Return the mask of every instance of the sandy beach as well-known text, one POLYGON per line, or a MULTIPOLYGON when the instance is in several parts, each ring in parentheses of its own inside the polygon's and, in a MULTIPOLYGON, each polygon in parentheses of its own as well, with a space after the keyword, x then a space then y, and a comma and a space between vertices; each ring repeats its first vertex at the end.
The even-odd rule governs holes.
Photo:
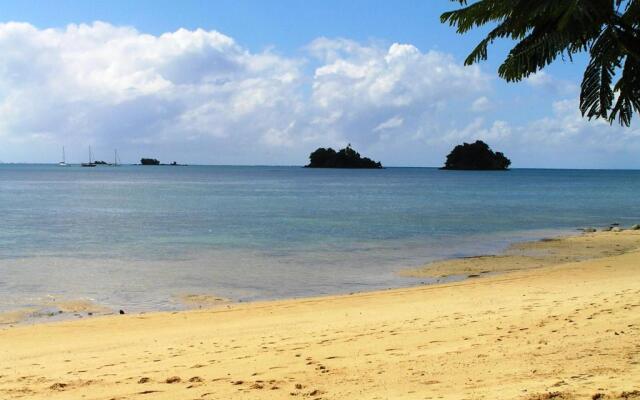
MULTIPOLYGON (((547 242, 558 249, 537 252, 553 259, 526 268, 514 267, 512 256, 531 261, 532 254, 507 253, 497 262, 485 258, 477 268, 439 269, 435 276, 457 273, 481 276, 455 283, 329 297, 244 304, 224 304, 212 309, 172 313, 128 314, 28 326, 7 327, 0 330, 0 399, 297 399, 640 399, 640 298, 640 230, 589 234, 547 242), (560 245, 566 240, 599 250, 576 258, 576 247, 560 245)), ((477 260, 465 259, 465 265, 475 265, 477 260)))

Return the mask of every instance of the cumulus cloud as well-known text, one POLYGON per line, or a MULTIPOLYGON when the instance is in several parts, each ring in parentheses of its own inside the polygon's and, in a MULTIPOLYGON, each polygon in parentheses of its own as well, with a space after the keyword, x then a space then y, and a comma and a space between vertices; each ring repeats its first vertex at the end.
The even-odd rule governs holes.
POLYGON ((0 104, 0 134, 8 142, 48 141, 49 145, 67 143, 70 147, 75 143, 116 146, 142 144, 158 146, 197 141, 213 144, 217 141, 226 147, 250 142, 263 135, 272 137, 274 131, 286 131, 292 121, 283 110, 295 111, 299 106, 300 61, 286 58, 267 52, 252 54, 237 44, 229 37, 217 32, 179 30, 158 36, 143 34, 134 29, 97 22, 91 25, 69 25, 63 30, 48 29, 40 30, 25 23, 9 23, 0 25, 0 50, 5 56, 0 73, 0 86, 5 94, 0 104))
POLYGON ((142 33, 133 28, 97 22, 92 24, 70 25, 63 29, 39 29, 27 23, 0 23, 0 50, 3 54, 0 82, 4 95, 0 102, 0 135, 8 146, 22 150, 34 145, 42 150, 64 144, 71 148, 87 146, 130 149, 193 157, 189 161, 245 163, 257 155, 271 158, 258 161, 278 163, 278 154, 291 154, 290 147, 308 148, 312 144, 368 143, 381 137, 377 132, 403 126, 406 135, 415 135, 421 125, 449 103, 459 101, 452 93, 477 93, 487 86, 488 78, 477 68, 463 68, 449 55, 432 51, 424 53, 408 44, 364 45, 350 40, 321 38, 310 44, 302 56, 287 57, 270 52, 251 52, 226 35, 213 31, 181 29, 157 36, 142 33), (307 65, 312 65, 312 76, 306 76, 307 65), (239 154, 246 154, 248 159, 237 159, 239 154))
POLYGON ((336 137, 348 138, 354 144, 371 143, 372 132, 377 133, 376 140, 408 142, 437 134, 442 115, 449 106, 453 108, 488 88, 491 80, 476 67, 464 67, 453 59, 451 55, 434 51, 422 52, 413 45, 395 43, 390 46, 367 46, 345 39, 335 40, 320 38, 309 45, 309 50, 320 63, 314 74, 311 102, 312 112, 315 116, 314 129, 327 132, 334 132, 336 137), (392 136, 388 131, 399 127, 392 136))
MULTIPOLYGON (((637 129, 619 129, 581 119, 573 102, 557 101, 550 116, 530 122, 509 121, 509 111, 495 109, 496 99, 491 97, 493 78, 476 66, 465 67, 449 53, 421 50, 410 44, 362 43, 346 39, 317 38, 297 54, 285 56, 271 50, 252 52, 227 35, 214 31, 180 29, 159 35, 149 35, 132 28, 97 22, 90 24, 70 25, 61 29, 40 29, 26 23, 0 23, 0 144, 0 159, 7 161, 56 161, 60 146, 65 145, 71 162, 83 161, 87 145, 93 146, 99 158, 106 158, 116 146, 125 161, 133 162, 143 155, 187 162, 220 163, 303 164, 309 151, 318 146, 338 146, 352 143, 362 152, 388 164, 437 165, 450 146, 464 140, 485 139, 512 150, 526 165, 528 159, 517 146, 527 146, 531 149, 566 145, 571 140, 583 143, 608 143, 607 148, 627 151, 640 143, 637 129)), ((553 89, 553 96, 564 94, 563 83, 541 72, 527 80, 529 87, 553 89)))

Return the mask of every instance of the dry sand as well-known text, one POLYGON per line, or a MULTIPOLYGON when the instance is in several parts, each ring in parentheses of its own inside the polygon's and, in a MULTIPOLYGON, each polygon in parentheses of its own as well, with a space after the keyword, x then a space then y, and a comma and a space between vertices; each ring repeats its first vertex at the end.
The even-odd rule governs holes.
MULTIPOLYGON (((640 362, 640 251, 630 251, 597 259, 547 266, 449 284, 340 296, 226 306, 222 309, 100 317, 75 321, 8 328, 0 330, 0 399, 288 399, 597 399, 640 399, 640 362)), ((614 250, 619 241, 640 241, 640 231, 593 235, 614 250)))

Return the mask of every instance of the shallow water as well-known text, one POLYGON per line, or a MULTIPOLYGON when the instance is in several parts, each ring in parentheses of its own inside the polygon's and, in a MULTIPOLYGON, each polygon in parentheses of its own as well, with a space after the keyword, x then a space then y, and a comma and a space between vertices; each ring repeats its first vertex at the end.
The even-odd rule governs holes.
POLYGON ((0 311, 37 304, 50 296, 69 299, 88 298, 111 307, 132 310, 180 309, 176 295, 210 293, 238 301, 314 295, 412 285, 417 281, 395 275, 397 269, 420 265, 429 260, 499 251, 511 242, 571 232, 579 227, 617 222, 626 225, 640 222, 640 171, 536 170, 514 170, 506 172, 466 172, 419 168, 390 168, 382 170, 320 170, 295 167, 163 166, 153 167, 131 166, 86 168, 43 165, 0 165, 0 311))

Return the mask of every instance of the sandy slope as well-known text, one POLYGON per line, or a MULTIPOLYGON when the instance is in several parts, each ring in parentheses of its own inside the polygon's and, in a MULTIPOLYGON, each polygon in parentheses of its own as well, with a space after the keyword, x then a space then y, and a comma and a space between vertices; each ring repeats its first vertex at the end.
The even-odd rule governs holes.
POLYGON ((229 398, 312 399, 437 399, 535 399, 590 398, 600 392, 612 398, 640 398, 640 364, 640 251, 630 253, 470 280, 461 283, 324 298, 237 305, 215 310, 104 317, 68 322, 9 328, 0 331, 0 399, 225 399, 229 398))

